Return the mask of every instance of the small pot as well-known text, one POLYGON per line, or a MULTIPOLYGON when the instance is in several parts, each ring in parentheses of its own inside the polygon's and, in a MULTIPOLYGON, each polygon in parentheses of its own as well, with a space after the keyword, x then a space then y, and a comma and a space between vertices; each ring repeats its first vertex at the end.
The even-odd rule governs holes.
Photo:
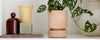
POLYGON ((50 29, 63 29, 67 28, 68 24, 67 26, 68 22, 67 19, 68 21, 68 16, 67 11, 59 10, 53 10, 52 12, 48 12, 48 25, 50 29))
POLYGON ((50 29, 48 32, 48 37, 53 38, 63 38, 67 37, 67 31, 64 29, 66 29, 68 25, 67 26, 68 21, 66 20, 68 20, 68 16, 67 11, 59 10, 53 10, 52 12, 48 12, 48 26, 50 29))

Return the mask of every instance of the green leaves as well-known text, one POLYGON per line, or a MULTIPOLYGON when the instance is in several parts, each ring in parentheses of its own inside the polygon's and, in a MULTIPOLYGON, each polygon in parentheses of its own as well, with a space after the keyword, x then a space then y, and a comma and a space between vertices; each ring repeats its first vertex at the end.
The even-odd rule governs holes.
POLYGON ((76 5, 78 0, 67 0, 67 4, 70 10, 73 10, 74 9, 76 5))
POLYGON ((86 21, 85 26, 84 32, 92 32, 96 30, 97 26, 94 22, 92 25, 89 21, 86 21))
POLYGON ((82 9, 82 8, 78 6, 72 13, 72 18, 77 17, 83 14, 84 13, 86 13, 90 15, 91 16, 94 14, 90 11, 86 9, 82 9))
MULTIPOLYGON (((93 13, 87 9, 82 9, 82 8, 78 6, 72 13, 72 18, 77 17, 83 14, 84 13, 86 13, 90 15, 91 17, 93 14, 93 13)), ((94 22, 92 25, 89 21, 86 21, 84 29, 84 32, 92 32, 96 30, 97 26, 94 22)), ((76 24, 78 25, 77 22, 76 24)))
MULTIPOLYGON (((63 10, 64 8, 59 1, 61 0, 54 0, 56 1, 53 0, 54 1, 50 3, 50 0, 49 0, 48 7, 48 11, 51 12, 53 10, 63 10), (52 3, 52 4, 51 5, 51 3, 52 3)), ((52 0, 51 0, 51 1, 52 1, 52 0)))
MULTIPOLYGON (((55 10, 62 10, 66 7, 69 7, 70 10, 73 10, 75 7, 78 1, 79 0, 62 0, 62 4, 61 5, 60 0, 49 0, 48 3, 48 11, 52 12, 50 11, 55 10)), ((38 13, 42 12, 46 10, 46 6, 45 5, 41 5, 38 9, 37 11, 38 13)), ((82 0, 79 1, 82 3, 82 0)))
POLYGON ((57 1, 53 4, 56 6, 61 6, 60 2, 58 1, 57 1))
POLYGON ((85 11, 83 12, 91 15, 89 16, 93 16, 93 13, 87 9, 82 10, 85 11))
MULTIPOLYGON (((51 12, 53 10, 62 10, 66 7, 68 6, 70 10, 73 10, 74 9, 76 5, 78 0, 62 0, 62 4, 61 5, 60 0, 49 0, 48 3, 48 11, 51 12)), ((46 6, 45 5, 41 5, 38 9, 37 12, 44 12, 42 11, 46 10, 46 6)))
POLYGON ((67 0, 63 0, 62 3, 62 5, 64 8, 67 7, 68 3, 67 5, 67 0))
POLYGON ((83 9, 82 8, 78 6, 73 12, 72 15, 73 19, 75 17, 81 16, 79 15, 83 14, 83 9))
POLYGON ((49 0, 48 3, 48 5, 54 5, 55 0, 49 0))
POLYGON ((49 5, 48 10, 50 12, 56 8, 54 5, 49 5))
POLYGON ((42 5, 38 8, 37 12, 39 13, 42 12, 46 10, 46 5, 42 5))
POLYGON ((55 6, 54 10, 63 10, 64 7, 61 5, 59 1, 56 1, 54 5, 55 6))

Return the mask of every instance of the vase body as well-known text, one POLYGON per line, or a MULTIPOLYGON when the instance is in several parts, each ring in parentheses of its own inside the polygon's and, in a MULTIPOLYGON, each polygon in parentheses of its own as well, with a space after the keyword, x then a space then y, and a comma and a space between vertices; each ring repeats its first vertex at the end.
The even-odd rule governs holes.
MULTIPOLYGON (((83 15, 82 15, 80 20, 79 23, 82 29, 83 28, 84 30, 84 25, 87 20, 91 21, 89 22, 91 23, 95 23, 96 24, 100 23, 99 20, 100 22, 100 0, 88 0, 87 7, 86 8, 90 10, 94 15, 92 16, 87 15, 89 14, 83 15)), ((100 35, 100 26, 99 28, 100 25, 98 25, 95 31, 89 33, 83 32, 81 32, 85 35, 93 36, 97 36, 100 35)))
POLYGON ((67 23, 68 16, 67 15, 67 11, 57 10, 53 10, 52 12, 48 12, 48 24, 49 28, 54 29, 63 29, 67 28, 68 24, 67 26, 68 21, 67 23))
POLYGON ((59 10, 53 10, 52 12, 48 12, 48 27, 51 29, 48 31, 48 35, 49 37, 58 38, 67 37, 67 31, 64 29, 66 29, 68 25, 67 26, 68 20, 68 16, 67 11, 59 10), (58 36, 57 37, 57 35, 58 35, 58 36), (61 35, 62 35, 62 36, 61 37, 61 35))
POLYGON ((33 6, 31 5, 21 5, 19 6, 20 14, 21 23, 32 23, 32 12, 33 6))
MULTIPOLYGON (((20 34, 20 28, 19 25, 20 27, 20 22, 18 18, 12 18, 14 17, 10 18, 6 21, 6 34, 20 34)), ((15 15, 13 12, 12 15, 14 14, 15 15)))

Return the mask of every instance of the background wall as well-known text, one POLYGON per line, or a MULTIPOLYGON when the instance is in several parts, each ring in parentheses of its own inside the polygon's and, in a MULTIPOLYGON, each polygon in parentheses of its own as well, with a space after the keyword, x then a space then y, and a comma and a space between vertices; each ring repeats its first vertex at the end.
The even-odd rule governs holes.
POLYGON ((2 0, 0 0, 0 35, 2 35, 2 0))
MULTIPOLYGON (((3 25, 2 23, 3 27, 2 25, 3 29, 3 32, 1 33, 5 34, 6 32, 6 21, 9 17, 10 19, 10 16, 11 12, 15 12, 17 16, 15 17, 20 19, 19 10, 18 6, 21 5, 33 5, 34 6, 33 11, 33 15, 32 13, 33 19, 32 18, 33 24, 33 34, 47 34, 48 29, 49 31, 48 26, 48 15, 47 11, 40 13, 38 13, 36 12, 38 8, 41 4, 47 4, 48 0, 3 0, 3 17, 2 15, 3 19, 2 18, 3 25)), ((68 11, 68 29, 66 30, 70 31, 67 33, 72 34, 80 34, 80 32, 76 26, 71 18, 71 15, 68 11)), ((87 1, 88 0, 84 1, 83 2, 83 5, 84 5, 84 2, 86 3, 87 1)), ((68 10, 68 8, 64 9, 67 10, 68 10)), ((82 7, 87 7, 85 6, 84 6, 82 7)))

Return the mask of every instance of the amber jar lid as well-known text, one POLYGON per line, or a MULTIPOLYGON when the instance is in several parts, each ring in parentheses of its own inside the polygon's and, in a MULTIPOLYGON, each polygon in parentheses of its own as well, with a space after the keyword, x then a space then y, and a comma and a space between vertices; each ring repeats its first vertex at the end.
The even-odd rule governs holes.
POLYGON ((19 22, 19 19, 14 17, 17 15, 13 12, 12 14, 11 12, 11 18, 10 18, 6 21, 11 21, 9 22, 16 20, 16 22, 19 22))

